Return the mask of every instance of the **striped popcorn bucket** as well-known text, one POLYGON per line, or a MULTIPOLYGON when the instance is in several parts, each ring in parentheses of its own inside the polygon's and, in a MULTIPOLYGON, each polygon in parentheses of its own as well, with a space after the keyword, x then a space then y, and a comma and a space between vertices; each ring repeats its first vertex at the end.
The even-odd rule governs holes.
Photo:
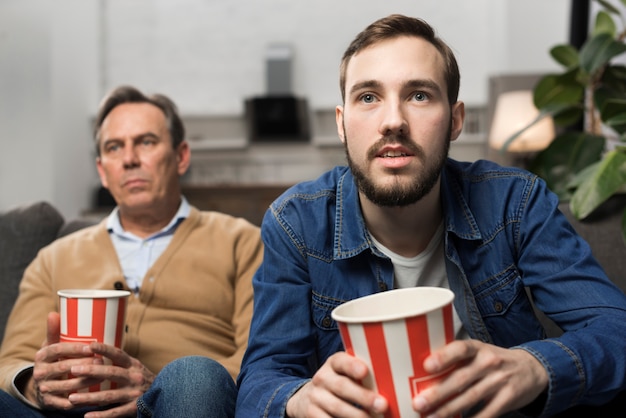
MULTIPOLYGON (((126 310, 127 303, 130 292, 117 290, 70 289, 58 291, 60 315, 60 342, 79 342, 84 343, 99 342, 121 348, 124 331, 126 310)), ((105 381, 100 384, 81 390, 91 392, 115 388, 115 382, 105 381)), ((109 359, 103 358, 105 364, 111 364, 109 359)))
POLYGON ((332 317, 337 323, 346 352, 363 360, 368 366, 370 372, 362 383, 366 387, 375 390, 386 398, 389 404, 387 413, 378 417, 391 418, 420 418, 420 414, 413 410, 411 401, 417 394, 445 376, 449 371, 436 375, 428 375, 423 368, 423 362, 430 353, 454 340, 454 331, 452 305, 454 294, 448 289, 433 287, 416 287, 386 291, 366 296, 344 303, 333 310, 332 317))

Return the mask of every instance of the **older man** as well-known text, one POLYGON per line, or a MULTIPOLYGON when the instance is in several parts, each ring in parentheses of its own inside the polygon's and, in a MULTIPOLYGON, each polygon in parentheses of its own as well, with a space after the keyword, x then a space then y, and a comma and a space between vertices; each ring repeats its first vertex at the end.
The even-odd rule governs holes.
POLYGON ((97 169, 102 183, 115 199, 117 206, 109 216, 99 224, 58 240, 43 250, 26 270, 20 288, 20 293, 8 323, 0 355, 0 370, 3 391, 0 395, 0 409, 11 412, 11 416, 48 417, 82 416, 91 417, 156 416, 230 417, 234 415, 236 388, 234 384, 246 346, 252 307, 251 279, 261 260, 262 248, 258 228, 244 220, 213 212, 201 212, 190 206, 181 193, 180 178, 190 165, 190 149, 184 138, 184 128, 174 103, 163 95, 146 96, 134 88, 125 86, 114 90, 103 100, 96 122, 97 169), (127 289, 132 291, 128 307, 126 331, 123 349, 97 343, 88 344, 59 343, 58 290, 63 288, 127 289), (117 389, 95 392, 76 392, 102 379, 117 381, 117 389), (104 365, 99 356, 111 359, 112 365, 104 365), (69 372, 74 378, 64 378, 69 372))

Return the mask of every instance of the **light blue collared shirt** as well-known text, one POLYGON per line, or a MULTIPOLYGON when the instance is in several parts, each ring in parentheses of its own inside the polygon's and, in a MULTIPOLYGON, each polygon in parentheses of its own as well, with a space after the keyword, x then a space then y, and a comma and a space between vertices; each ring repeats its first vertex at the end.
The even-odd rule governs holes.
POLYGON ((144 239, 124 230, 119 219, 119 209, 116 207, 107 218, 107 227, 119 260, 128 287, 137 293, 148 270, 168 246, 179 224, 189 216, 190 206, 185 197, 181 195, 181 203, 177 212, 168 225, 159 231, 144 239))

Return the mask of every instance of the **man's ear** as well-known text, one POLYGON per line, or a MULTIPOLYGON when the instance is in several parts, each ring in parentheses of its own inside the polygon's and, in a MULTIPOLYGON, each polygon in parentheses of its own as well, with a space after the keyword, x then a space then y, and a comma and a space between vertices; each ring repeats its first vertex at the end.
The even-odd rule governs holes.
POLYGON ((187 141, 182 141, 178 146, 176 150, 178 166, 178 174, 181 176, 186 173, 190 165, 191 153, 189 145, 187 141))
POLYGON ((463 101, 458 101, 451 107, 451 131, 450 140, 453 141, 457 139, 460 135, 462 131, 465 117, 465 107, 463 101))
POLYGON ((336 122, 338 135, 342 143, 345 143, 345 135, 343 119, 343 107, 341 106, 336 106, 336 122))
POLYGON ((101 158, 97 156, 96 161, 96 166, 97 170, 100 180, 101 184, 103 187, 108 189, 108 185, 103 167, 102 168, 101 158))

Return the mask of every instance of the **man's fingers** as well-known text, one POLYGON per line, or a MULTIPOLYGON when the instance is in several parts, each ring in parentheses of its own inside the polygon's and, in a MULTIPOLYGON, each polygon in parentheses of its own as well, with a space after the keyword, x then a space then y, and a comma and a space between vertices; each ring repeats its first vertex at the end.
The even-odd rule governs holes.
POLYGON ((46 345, 54 344, 60 342, 60 315, 56 312, 50 312, 47 317, 47 330, 46 345))
POLYGON ((339 352, 329 358, 330 365, 337 374, 343 375, 349 377, 354 380, 361 380, 367 376, 368 370, 365 363, 357 358, 344 352, 339 352))
POLYGON ((442 372, 465 361, 473 359, 478 351, 479 347, 474 340, 456 340, 435 351, 429 356, 425 360, 423 365, 425 370, 429 373, 434 374, 442 372))
POLYGON ((67 359, 50 363, 46 363, 45 366, 38 366, 33 369, 33 377, 36 382, 42 382, 52 380, 65 379, 70 372, 72 367, 84 364, 92 364, 97 359, 91 358, 78 358, 74 359, 67 359))
POLYGON ((50 363, 58 362, 58 361, 66 359, 73 359, 93 357, 94 353, 90 350, 89 346, 82 343, 61 343, 59 344, 54 344, 44 347, 37 352, 34 359, 35 363, 41 362, 50 363))
POLYGON ((379 412, 385 411, 388 406, 386 399, 375 392, 366 388, 359 383, 362 379, 366 378, 369 372, 366 364, 361 360, 344 352, 339 352, 329 358, 329 364, 334 372, 326 377, 326 373, 317 373, 312 379, 329 380, 323 384, 336 396, 348 402, 344 405, 349 405, 352 411, 356 405, 370 411, 379 412))
POLYGON ((103 380, 111 380, 119 383, 128 384, 128 370, 120 367, 108 365, 86 364, 79 364, 74 366, 70 369, 70 373, 75 376, 87 377, 91 377, 103 380))
POLYGON ((122 350, 113 346, 101 343, 94 342, 89 345, 90 351, 94 353, 102 356, 107 358, 111 360, 113 364, 123 368, 130 368, 133 364, 133 358, 126 353, 122 350))
POLYGON ((45 404, 49 405, 53 402, 60 403, 58 402, 64 403, 58 399, 54 402, 53 398, 61 398, 65 400, 70 393, 85 389, 93 385, 101 383, 102 379, 87 378, 81 377, 69 377, 62 380, 46 381, 39 385, 38 390, 40 399, 45 399, 45 404))

